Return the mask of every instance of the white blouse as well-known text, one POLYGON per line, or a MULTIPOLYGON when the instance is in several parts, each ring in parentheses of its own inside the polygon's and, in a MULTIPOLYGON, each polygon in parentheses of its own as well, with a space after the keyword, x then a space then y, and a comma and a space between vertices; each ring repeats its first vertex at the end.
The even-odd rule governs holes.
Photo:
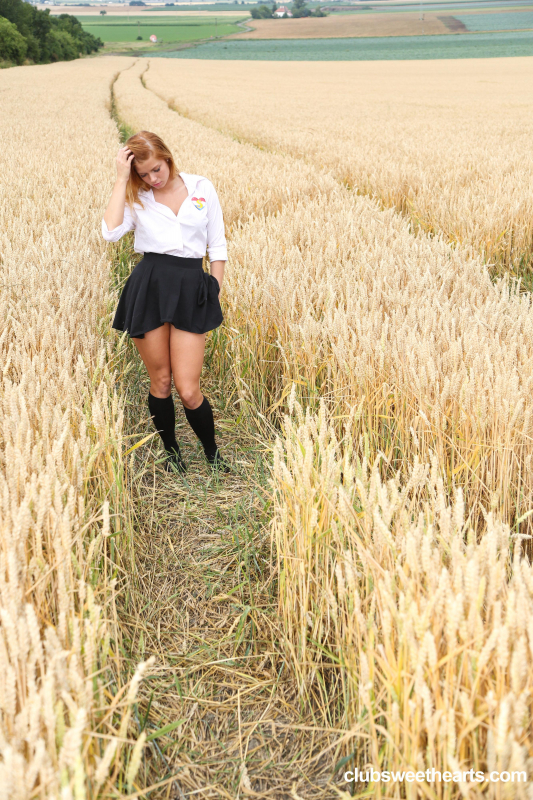
POLYGON ((205 256, 207 247, 209 263, 216 260, 227 260, 227 249, 222 211, 217 194, 211 181, 203 176, 179 172, 189 192, 179 209, 177 216, 168 206, 155 201, 153 189, 145 190, 140 188, 139 193, 144 209, 138 203, 134 203, 133 214, 127 202, 125 206, 123 223, 110 231, 106 223, 102 218, 102 233, 105 240, 115 242, 130 230, 135 229, 134 251, 143 254, 147 252, 164 253, 177 256, 198 258, 205 256))

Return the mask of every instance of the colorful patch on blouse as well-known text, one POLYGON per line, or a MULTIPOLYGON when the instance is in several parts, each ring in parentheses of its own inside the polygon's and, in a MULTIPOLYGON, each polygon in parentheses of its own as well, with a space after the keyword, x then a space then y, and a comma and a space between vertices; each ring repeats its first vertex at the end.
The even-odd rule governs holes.
POLYGON ((197 197, 195 196, 191 198, 192 202, 197 209, 200 210, 204 207, 206 200, 202 197, 197 197))

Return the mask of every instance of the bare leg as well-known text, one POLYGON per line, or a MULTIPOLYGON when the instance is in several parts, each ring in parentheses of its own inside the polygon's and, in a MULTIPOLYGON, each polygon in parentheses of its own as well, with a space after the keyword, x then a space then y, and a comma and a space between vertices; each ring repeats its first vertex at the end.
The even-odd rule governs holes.
POLYGON ((186 408, 196 409, 202 402, 203 398, 200 388, 200 377, 204 358, 206 334, 198 334, 176 329, 171 325, 170 336, 170 356, 172 372, 175 387, 183 404, 186 408))
POLYGON ((216 444, 213 414, 210 403, 200 390, 200 377, 204 358, 206 334, 196 334, 171 328, 170 341, 171 362, 174 384, 182 402, 187 420, 202 443, 207 460, 212 465, 225 472, 230 471, 230 466, 223 459, 216 444))
POLYGON ((146 333, 144 338, 132 338, 147 369, 150 379, 150 392, 154 397, 165 398, 169 396, 171 391, 170 326, 170 323, 164 323, 162 326, 146 333))
POLYGON ((182 460, 179 445, 175 437, 175 410, 171 390, 170 341, 170 324, 166 323, 158 328, 146 333, 144 338, 134 338, 135 344, 147 369, 150 379, 150 392, 148 398, 148 404, 154 425, 159 432, 165 449, 169 455, 165 466, 167 470, 178 469, 181 473, 187 469, 182 460))

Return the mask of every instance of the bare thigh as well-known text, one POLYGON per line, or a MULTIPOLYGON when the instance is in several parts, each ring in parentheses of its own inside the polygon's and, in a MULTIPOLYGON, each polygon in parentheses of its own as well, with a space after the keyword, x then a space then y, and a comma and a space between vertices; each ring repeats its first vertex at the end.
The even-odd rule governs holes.
POLYGON ((204 359, 206 334, 198 334, 177 329, 170 325, 170 351, 171 369, 175 387, 184 406, 193 409, 198 407, 204 399, 200 390, 200 378, 204 359))
POLYGON ((162 326, 146 333, 143 338, 132 337, 150 377, 150 392, 154 397, 167 398, 171 392, 171 371, 170 348, 170 323, 164 323, 162 326))
POLYGON ((132 337, 150 377, 150 393, 156 397, 168 397, 171 392, 171 380, 173 376, 175 387, 183 404, 189 408, 197 408, 203 400, 199 382, 204 359, 206 335, 179 330, 169 323, 164 323, 162 326, 146 333, 143 339, 132 337))

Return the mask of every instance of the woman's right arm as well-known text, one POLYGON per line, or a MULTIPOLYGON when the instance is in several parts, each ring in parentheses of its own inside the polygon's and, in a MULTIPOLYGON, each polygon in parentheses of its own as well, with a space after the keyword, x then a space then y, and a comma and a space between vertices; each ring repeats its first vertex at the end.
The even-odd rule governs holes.
POLYGON ((119 150, 116 161, 117 169, 117 177, 108 206, 102 220, 102 235, 108 241, 117 241, 127 232, 136 226, 129 208, 126 204, 126 189, 131 169, 131 165, 134 155, 126 146, 119 150))

